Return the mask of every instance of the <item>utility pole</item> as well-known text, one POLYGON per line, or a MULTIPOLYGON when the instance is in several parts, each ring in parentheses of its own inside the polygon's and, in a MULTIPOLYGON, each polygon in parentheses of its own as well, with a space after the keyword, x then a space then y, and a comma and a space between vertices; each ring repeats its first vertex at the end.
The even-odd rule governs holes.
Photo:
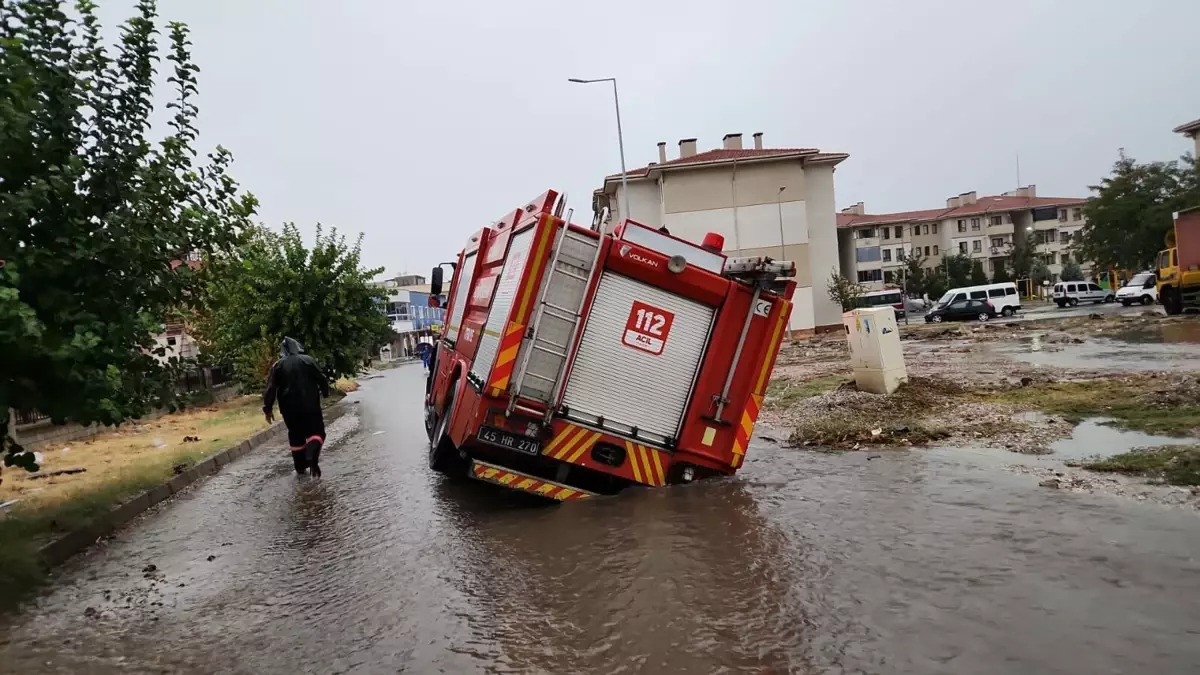
POLYGON ((611 82, 613 91, 621 167, 621 175, 623 202, 620 206, 622 219, 628 219, 632 216, 629 211, 629 199, 626 167, 623 140, 623 135, 616 78, 581 79, 577 78, 569 78, 568 81, 573 83, 584 84, 607 82, 611 82))
POLYGON ((781 255, 780 260, 786 260, 786 254, 784 232, 782 215, 781 198, 782 194, 786 190, 786 186, 782 186, 778 188, 777 197, 777 201, 778 221, 780 237, 781 255))

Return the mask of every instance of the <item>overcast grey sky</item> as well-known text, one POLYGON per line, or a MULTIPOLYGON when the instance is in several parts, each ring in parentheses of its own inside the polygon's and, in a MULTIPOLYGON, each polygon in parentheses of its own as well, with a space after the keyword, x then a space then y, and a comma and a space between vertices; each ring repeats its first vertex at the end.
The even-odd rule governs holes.
MULTIPOLYGON (((234 176, 261 200, 261 220, 273 226, 292 220, 308 233, 318 221, 350 233, 365 232, 365 262, 395 272, 427 272, 432 263, 450 258, 472 232, 548 188, 569 192, 579 222, 590 222, 590 192, 619 167, 611 93, 602 85, 568 85, 567 77, 619 77, 628 164, 631 168, 655 160, 655 143, 698 136, 700 149, 717 147, 724 133, 763 131, 767 146, 810 147, 851 153, 836 173, 838 206, 863 200, 869 213, 929 208, 962 191, 995 194, 1016 186, 1015 153, 1020 152, 1022 183, 1037 183, 1039 195, 1080 196, 1108 170, 1120 146, 1139 159, 1174 159, 1192 146, 1169 130, 1200 115, 1200 2, 1191 0, 1012 0, 1005 2, 953 0, 838 0, 672 0, 416 2, 377 0, 159 0, 161 18, 190 24, 200 73, 201 142, 205 148, 220 142, 235 154, 234 176)), ((109 30, 132 12, 134 0, 99 0, 109 30)))

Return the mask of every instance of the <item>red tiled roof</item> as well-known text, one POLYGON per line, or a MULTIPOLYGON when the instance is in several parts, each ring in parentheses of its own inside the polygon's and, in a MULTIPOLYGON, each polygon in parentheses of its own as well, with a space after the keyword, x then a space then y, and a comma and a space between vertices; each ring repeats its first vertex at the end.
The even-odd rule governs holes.
MULTIPOLYGON (((767 149, 744 149, 740 150, 726 149, 716 149, 698 153, 688 157, 682 157, 664 162, 628 170, 629 177, 643 176, 652 169, 668 167, 673 168, 698 164, 730 162, 736 160, 760 159, 780 156, 797 155, 815 156, 822 159, 844 158, 849 156, 832 153, 819 153, 818 149, 812 148, 771 148, 767 149)), ((620 178, 621 173, 606 176, 606 181, 620 178)))
POLYGON ((1179 126, 1174 129, 1172 132, 1184 134, 1191 134, 1200 131, 1200 119, 1197 119, 1179 126))
POLYGON ((958 207, 894 213, 858 215, 841 213, 837 214, 837 228, 845 228, 890 223, 939 220, 968 216, 1052 206, 1072 206, 1085 204, 1088 200, 1084 198, 1000 196, 985 196, 977 199, 976 203, 958 207))

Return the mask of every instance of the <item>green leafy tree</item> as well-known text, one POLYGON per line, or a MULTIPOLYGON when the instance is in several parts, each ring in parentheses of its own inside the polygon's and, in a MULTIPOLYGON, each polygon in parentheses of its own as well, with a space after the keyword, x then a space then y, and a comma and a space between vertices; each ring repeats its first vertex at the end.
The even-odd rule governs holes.
POLYGON ((1013 279, 1007 270, 1007 267, 1002 259, 994 262, 994 268, 992 280, 992 283, 1004 283, 1013 281, 1013 279))
POLYGON ((164 58, 158 47, 155 2, 142 0, 112 49, 103 45, 93 2, 80 0, 72 20, 55 0, 0 0, 0 349, 0 446, 6 464, 35 469, 32 453, 22 451, 8 427, 12 408, 35 409, 59 422, 115 424, 159 406, 171 406, 175 391, 172 370, 154 359, 154 337, 171 311, 187 308, 194 301, 197 279, 188 261, 198 253, 228 250, 257 206, 226 173, 231 156, 220 147, 202 164, 195 161, 197 68, 191 61, 187 27, 170 23, 167 79, 172 86, 170 132, 155 143, 149 137, 156 67, 164 58))
POLYGON ((974 260, 972 265, 970 277, 970 285, 984 285, 990 282, 985 271, 981 260, 974 260))
POLYGON ((863 286, 849 280, 834 270, 827 281, 827 292, 830 299, 842 307, 843 311, 848 311, 857 307, 859 299, 864 294, 863 286))
POLYGON ((1051 281, 1053 276, 1046 262, 1040 258, 1035 258, 1033 261, 1030 276, 1035 286, 1042 286, 1044 282, 1051 281))
POLYGON ((1087 223, 1082 230, 1076 246, 1083 259, 1097 263, 1099 268, 1142 269, 1152 265, 1157 253, 1165 247, 1165 238, 1173 223, 1172 213, 1187 207, 1200 205, 1200 175, 1194 158, 1187 154, 1176 162, 1137 163, 1122 150, 1110 175, 1091 188, 1097 194, 1083 207, 1087 223))
POLYGON ((968 255, 960 253, 943 257, 939 269, 949 287, 954 288, 971 285, 971 280, 973 261, 968 255))
POLYGON ((364 269, 361 264, 361 235, 352 247, 333 229, 326 234, 319 225, 312 250, 307 249, 296 226, 287 223, 280 234, 261 227, 230 256, 212 256, 203 273, 207 280, 203 312, 197 321, 198 333, 205 349, 215 358, 233 362, 240 380, 251 386, 261 386, 284 336, 297 338, 331 380, 359 372, 363 358, 386 340, 391 332, 382 304, 386 297, 369 281, 383 269, 364 269))
POLYGON ((1028 234, 1016 239, 1011 257, 1012 263, 1012 274, 1014 279, 1026 279, 1030 278, 1036 256, 1035 257, 1034 247, 1030 239, 1032 235, 1028 234))
POLYGON ((922 265, 921 258, 901 254, 899 261, 903 266, 900 271, 900 278, 896 281, 903 283, 908 296, 921 297, 926 291, 927 281, 930 271, 922 265))
POLYGON ((1060 274, 1060 279, 1063 281, 1082 281, 1085 279, 1083 271, 1081 267, 1077 262, 1072 261, 1064 265, 1060 274))

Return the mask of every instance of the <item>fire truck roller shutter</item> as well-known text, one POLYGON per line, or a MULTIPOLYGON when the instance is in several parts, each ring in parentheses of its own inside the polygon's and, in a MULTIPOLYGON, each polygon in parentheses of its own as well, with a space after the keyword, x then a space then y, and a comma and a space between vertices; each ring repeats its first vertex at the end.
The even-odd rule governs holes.
POLYGON ((471 369, 471 374, 480 381, 486 382, 493 366, 500 341, 525 270, 536 228, 530 227, 513 236, 500 278, 494 293, 491 307, 488 316, 471 369))
POLYGON ((660 442, 676 437, 712 327, 715 310, 705 305, 608 271, 602 275, 565 390, 563 402, 568 408, 570 417, 587 424, 595 424, 602 417, 604 427, 618 433, 626 433, 635 426, 641 437, 660 442), (641 343, 639 329, 647 329, 646 343, 641 343), (654 328, 660 328, 659 338, 654 336, 654 328), (655 322, 643 320, 653 314, 655 322))
POLYGON ((452 314, 446 319, 445 338, 452 341, 457 341, 458 332, 465 314, 465 304, 467 300, 467 296, 473 277, 476 253, 472 253, 465 256, 462 266, 458 273, 461 277, 454 280, 456 285, 453 298, 452 314))

